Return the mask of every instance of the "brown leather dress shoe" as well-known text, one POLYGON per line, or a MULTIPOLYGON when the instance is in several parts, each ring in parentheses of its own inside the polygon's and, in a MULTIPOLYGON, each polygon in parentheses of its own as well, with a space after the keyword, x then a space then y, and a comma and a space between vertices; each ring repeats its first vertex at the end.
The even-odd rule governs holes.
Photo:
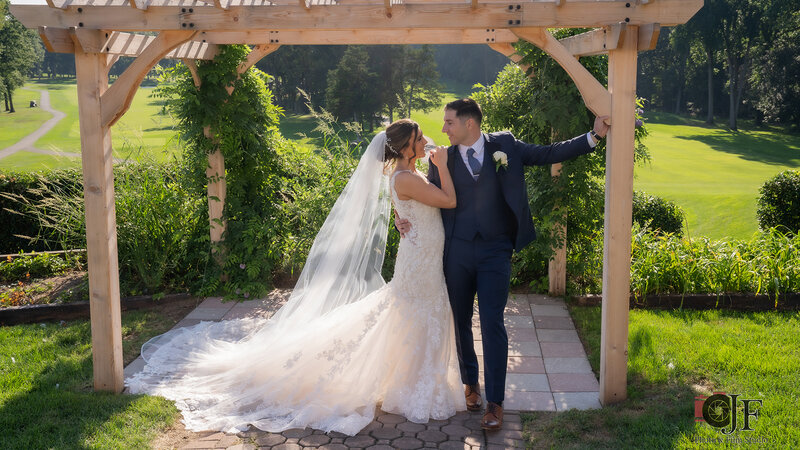
POLYGON ((465 385, 465 390, 466 406, 469 411, 480 411, 482 404, 482 400, 480 391, 479 384, 473 385, 465 385))
POLYGON ((498 430, 502 428, 503 418, 503 408, 496 403, 492 402, 488 402, 486 411, 481 422, 481 427, 486 430, 498 430))

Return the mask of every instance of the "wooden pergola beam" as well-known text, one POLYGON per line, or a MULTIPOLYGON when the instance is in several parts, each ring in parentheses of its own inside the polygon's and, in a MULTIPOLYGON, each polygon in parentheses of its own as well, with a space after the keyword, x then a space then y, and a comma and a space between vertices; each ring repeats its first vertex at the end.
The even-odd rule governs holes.
POLYGON ((389 45, 400 43, 409 44, 485 44, 497 42, 513 43, 519 39, 510 29, 461 29, 457 30, 440 28, 421 29, 405 28, 388 28, 384 29, 354 30, 324 29, 303 30, 299 29, 287 30, 233 31, 214 31, 202 32, 197 36, 211 43, 222 44, 246 43, 251 44, 266 43, 288 45, 389 45))
POLYGON ((611 116, 611 96, 604 86, 591 75, 570 52, 544 28, 521 28, 513 30, 519 37, 537 46, 547 53, 562 66, 575 83, 581 94, 587 107, 597 116, 611 116))
POLYGON ((393 5, 391 15, 387 15, 383 4, 317 6, 307 10, 301 6, 233 6, 225 10, 203 4, 190 7, 160 6, 153 0, 147 10, 132 9, 126 1, 119 6, 82 6, 80 13, 75 6, 62 10, 37 5, 11 4, 10 11, 28 27, 47 26, 62 28, 112 29, 121 31, 200 30, 228 31, 306 29, 369 29, 402 28, 466 29, 524 27, 600 27, 625 21, 630 25, 643 25, 657 23, 668 26, 686 22, 703 4, 702 0, 664 0, 637 6, 628 2, 575 0, 557 6, 552 2, 522 2, 520 9, 509 9, 507 3, 482 3, 474 10, 471 4, 451 3, 432 3, 393 5))
POLYGON ((493 43, 487 44, 489 47, 507 57, 519 66, 523 71, 527 72, 530 67, 528 64, 524 64, 520 62, 522 60, 522 56, 516 53, 516 51, 510 43, 502 42, 500 43, 493 43))

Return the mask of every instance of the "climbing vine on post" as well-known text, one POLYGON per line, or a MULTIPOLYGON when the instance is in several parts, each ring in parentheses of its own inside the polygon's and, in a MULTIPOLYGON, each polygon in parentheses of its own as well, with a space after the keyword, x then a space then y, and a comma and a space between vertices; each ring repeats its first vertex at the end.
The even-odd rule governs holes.
POLYGON ((273 104, 272 94, 267 88, 268 75, 252 67, 240 75, 237 70, 247 59, 250 49, 243 45, 222 46, 214 61, 197 61, 196 72, 199 82, 197 87, 188 66, 180 65, 164 71, 156 96, 165 98, 165 107, 176 119, 188 169, 187 177, 198 195, 206 195, 208 183, 214 182, 206 174, 209 155, 219 149, 224 158, 226 191, 223 216, 226 226, 220 242, 210 244, 200 293, 206 295, 221 291, 227 297, 249 298, 263 294, 270 282, 272 270, 280 258, 278 247, 274 244, 279 233, 280 198, 279 193, 282 170, 276 149, 287 144, 276 127, 283 110, 273 104), (212 258, 212 251, 217 252, 222 257, 212 258))

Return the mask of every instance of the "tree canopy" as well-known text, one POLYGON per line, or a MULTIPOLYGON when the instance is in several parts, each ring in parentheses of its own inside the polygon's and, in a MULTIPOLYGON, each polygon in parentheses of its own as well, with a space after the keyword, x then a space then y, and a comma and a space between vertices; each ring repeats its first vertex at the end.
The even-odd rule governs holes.
POLYGON ((44 51, 41 41, 35 31, 26 28, 9 13, 8 6, 8 0, 0 0, 0 93, 4 95, 6 111, 15 112, 13 101, 13 92, 24 84, 32 67, 43 59, 44 51))

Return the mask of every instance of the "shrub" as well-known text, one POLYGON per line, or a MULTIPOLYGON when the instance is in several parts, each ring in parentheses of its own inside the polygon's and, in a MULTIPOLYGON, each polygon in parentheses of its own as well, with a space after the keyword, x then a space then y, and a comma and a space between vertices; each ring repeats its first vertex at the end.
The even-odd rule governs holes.
POLYGON ((649 195, 643 192, 634 192, 633 199, 633 222, 644 228, 648 228, 657 233, 670 233, 678 236, 682 236, 682 228, 684 220, 684 215, 682 211, 675 203, 656 196, 649 195))
POLYGON ((774 227, 784 227, 786 232, 797 233, 800 229, 800 170, 788 170, 780 173, 766 182, 760 189, 760 196, 758 202, 757 215, 760 227, 765 230, 774 227))

